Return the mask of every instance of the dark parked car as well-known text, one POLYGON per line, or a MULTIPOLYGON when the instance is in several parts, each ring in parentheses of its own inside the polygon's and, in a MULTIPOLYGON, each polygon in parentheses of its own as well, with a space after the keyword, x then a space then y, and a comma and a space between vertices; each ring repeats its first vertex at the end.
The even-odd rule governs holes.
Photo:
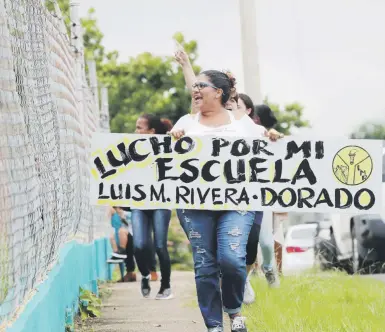
MULTIPOLYGON (((349 273, 385 273, 385 212, 380 215, 342 215, 332 214, 323 221, 318 223, 315 242, 315 254, 316 262, 320 265, 321 269, 340 268, 345 270, 349 273)), ((385 147, 383 153, 383 170, 382 183, 383 199, 385 199, 385 147)), ((383 206, 385 208, 385 201, 383 206)))

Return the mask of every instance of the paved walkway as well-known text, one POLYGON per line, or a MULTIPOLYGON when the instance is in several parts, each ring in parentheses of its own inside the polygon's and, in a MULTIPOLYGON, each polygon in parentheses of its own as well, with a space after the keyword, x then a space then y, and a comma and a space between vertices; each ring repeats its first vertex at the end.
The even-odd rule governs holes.
POLYGON ((102 317, 94 320, 92 326, 94 332, 193 332, 206 331, 199 309, 196 303, 196 295, 194 277, 192 272, 172 272, 172 285, 175 298, 171 300, 160 301, 153 299, 160 287, 160 282, 151 282, 152 291, 150 299, 143 299, 140 293, 140 281, 132 283, 121 283, 111 284, 112 294, 103 304, 102 317))

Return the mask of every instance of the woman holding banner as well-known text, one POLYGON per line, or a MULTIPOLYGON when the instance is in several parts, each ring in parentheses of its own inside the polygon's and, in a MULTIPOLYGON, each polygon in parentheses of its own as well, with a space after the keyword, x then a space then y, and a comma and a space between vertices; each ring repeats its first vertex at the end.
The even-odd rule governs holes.
MULTIPOLYGON (((256 260, 259 240, 261 237, 261 247, 264 261, 262 268, 268 283, 271 287, 275 287, 279 286, 279 279, 274 266, 274 241, 271 227, 269 227, 272 222, 271 218, 269 219, 271 212, 267 212, 266 221, 262 226, 263 211, 256 211, 255 219, 250 232, 246 250, 247 254, 246 258, 247 272, 248 276, 253 269, 256 260)), ((259 105, 254 108, 253 102, 249 96, 245 94, 237 94, 235 86, 225 104, 225 108, 233 113, 236 119, 241 119, 245 116, 253 119, 255 123, 261 125, 267 129, 271 129, 275 125, 277 121, 268 105, 259 105)), ((175 57, 176 61, 181 65, 187 86, 191 92, 192 85, 196 82, 195 74, 187 54, 179 44, 175 57)), ((249 304, 255 301, 255 294, 248 277, 245 285, 244 303, 249 304)), ((196 106, 197 102, 192 97, 192 113, 183 117, 182 122, 199 112, 199 110, 196 106)), ((181 225, 187 235, 186 223, 181 220, 183 220, 183 215, 179 213, 178 216, 181 221, 181 225)), ((182 123, 177 124, 182 126, 182 123)))
MULTIPOLYGON (((161 287, 155 299, 162 300, 170 299, 173 297, 170 284, 171 270, 171 263, 167 245, 167 240, 169 225, 171 217, 171 210, 164 209, 150 210, 144 210, 132 209, 132 222, 134 242, 134 249, 136 261, 140 272, 142 276, 141 286, 141 290, 143 297, 148 298, 151 292, 150 281, 151 276, 150 271, 153 259, 151 247, 151 229, 154 233, 154 243, 157 255, 158 255, 161 275, 161 287)), ((137 119, 135 133, 140 134, 166 134, 169 128, 169 121, 150 114, 144 114, 137 119)))
MULTIPOLYGON (((223 331, 223 323, 222 308, 230 315, 232 332, 243 332, 247 331, 241 312, 246 278, 246 246, 249 233, 255 218, 255 211, 228 211, 194 210, 185 209, 179 211, 179 215, 183 215, 181 221, 192 245, 198 301, 208 331, 215 332, 223 331), (222 294, 220 287, 219 278, 222 272, 222 294)), ((274 130, 267 133, 263 127, 254 124, 250 118, 244 117, 237 121, 233 114, 224 108, 231 95, 235 90, 235 79, 222 72, 214 70, 209 70, 200 74, 193 85, 193 101, 200 111, 194 116, 185 116, 177 122, 170 134, 178 139, 185 134, 195 136, 199 135, 246 136, 266 135, 273 141, 282 136, 274 130)))

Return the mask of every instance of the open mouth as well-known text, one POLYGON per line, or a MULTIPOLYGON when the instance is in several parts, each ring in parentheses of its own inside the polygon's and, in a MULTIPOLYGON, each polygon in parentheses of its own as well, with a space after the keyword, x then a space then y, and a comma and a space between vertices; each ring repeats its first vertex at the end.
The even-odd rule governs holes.
POLYGON ((194 101, 197 101, 202 100, 202 97, 198 94, 197 94, 193 96, 194 101))
POLYGON ((199 94, 194 94, 193 97, 193 101, 195 105, 199 105, 200 104, 202 100, 202 96, 199 94))

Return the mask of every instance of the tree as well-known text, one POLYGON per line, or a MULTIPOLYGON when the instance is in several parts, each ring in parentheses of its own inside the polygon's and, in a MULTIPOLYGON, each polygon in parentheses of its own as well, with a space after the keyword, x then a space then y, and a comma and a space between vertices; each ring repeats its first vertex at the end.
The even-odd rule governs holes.
POLYGON ((107 56, 104 46, 103 47, 102 42, 104 35, 100 30, 98 26, 96 18, 94 17, 95 11, 92 7, 88 10, 88 14, 86 18, 81 18, 81 23, 83 30, 83 39, 85 58, 91 60, 95 60, 97 67, 98 71, 102 69, 101 66, 103 62, 107 56))
MULTIPOLYGON (((185 80, 181 69, 175 62, 172 56, 161 57, 145 52, 126 62, 118 62, 119 55, 117 51, 107 52, 102 44, 104 35, 100 30, 95 15, 95 11, 92 7, 88 12, 87 17, 81 19, 83 30, 83 36, 85 56, 88 60, 92 59, 96 61, 99 82, 108 87, 111 125, 111 132, 125 132, 130 133, 134 131, 135 123, 139 115, 143 113, 151 113, 166 117, 174 122, 189 111, 191 103, 191 97, 185 86, 185 80)), ((266 98, 266 102, 274 112, 278 120, 277 130, 289 135, 291 127, 306 127, 310 125, 303 118, 303 107, 297 103, 287 104, 283 110, 276 104, 269 102, 266 98)), ((194 63, 198 57, 198 46, 196 41, 185 41, 183 34, 179 32, 172 37, 184 47, 190 58, 195 73, 200 72, 201 68, 194 63)), ((65 19, 69 17, 69 0, 57 0, 65 19)))
MULTIPOLYGON (((174 122, 182 116, 186 114, 190 108, 191 102, 191 96, 186 87, 182 70, 175 62, 173 56, 156 56, 150 53, 146 52, 135 57, 124 63, 117 63, 117 57, 112 57, 103 66, 101 81, 109 88, 109 100, 111 124, 111 132, 125 132, 129 133, 134 131, 135 123, 139 115, 145 113, 150 113, 169 118, 174 122)), ((199 72, 200 68, 193 63, 197 58, 197 41, 192 41, 186 42, 182 34, 178 33, 173 36, 185 49, 189 55, 195 71, 199 72)))
POLYGON ((349 136, 353 139, 376 139, 385 140, 385 124, 384 124, 363 123, 365 124, 360 125, 357 130, 356 130, 349 136))
POLYGON ((276 124, 275 129, 284 134, 289 136, 291 128, 296 127, 296 128, 305 127, 310 127, 309 122, 303 119, 303 106, 296 102, 289 104, 285 105, 283 109, 277 104, 269 101, 266 97, 264 103, 270 107, 278 121, 277 126, 276 124))
MULTIPOLYGON (((96 62, 98 71, 102 70, 101 66, 102 66, 103 61, 113 57, 113 56, 117 55, 117 51, 106 53, 104 46, 102 45, 102 41, 104 36, 100 29, 98 25, 97 20, 94 16, 95 12, 94 8, 89 8, 86 18, 81 18, 81 25, 83 29, 83 38, 84 52, 85 58, 89 60, 93 59, 96 62)), ((65 23, 67 27, 70 27, 71 22, 70 19, 70 0, 56 0, 59 6, 65 23)), ((47 1, 46 3, 49 10, 53 12, 54 8, 53 2, 47 1)))
MULTIPOLYGON (((67 29, 68 35, 70 35, 70 29, 71 23, 70 16, 70 12, 69 7, 70 9, 70 4, 69 0, 57 0, 57 3, 59 7, 61 12, 61 16, 63 17, 64 22, 67 29)), ((53 1, 45 1, 45 4, 48 10, 53 13, 55 12, 55 6, 53 1)))

